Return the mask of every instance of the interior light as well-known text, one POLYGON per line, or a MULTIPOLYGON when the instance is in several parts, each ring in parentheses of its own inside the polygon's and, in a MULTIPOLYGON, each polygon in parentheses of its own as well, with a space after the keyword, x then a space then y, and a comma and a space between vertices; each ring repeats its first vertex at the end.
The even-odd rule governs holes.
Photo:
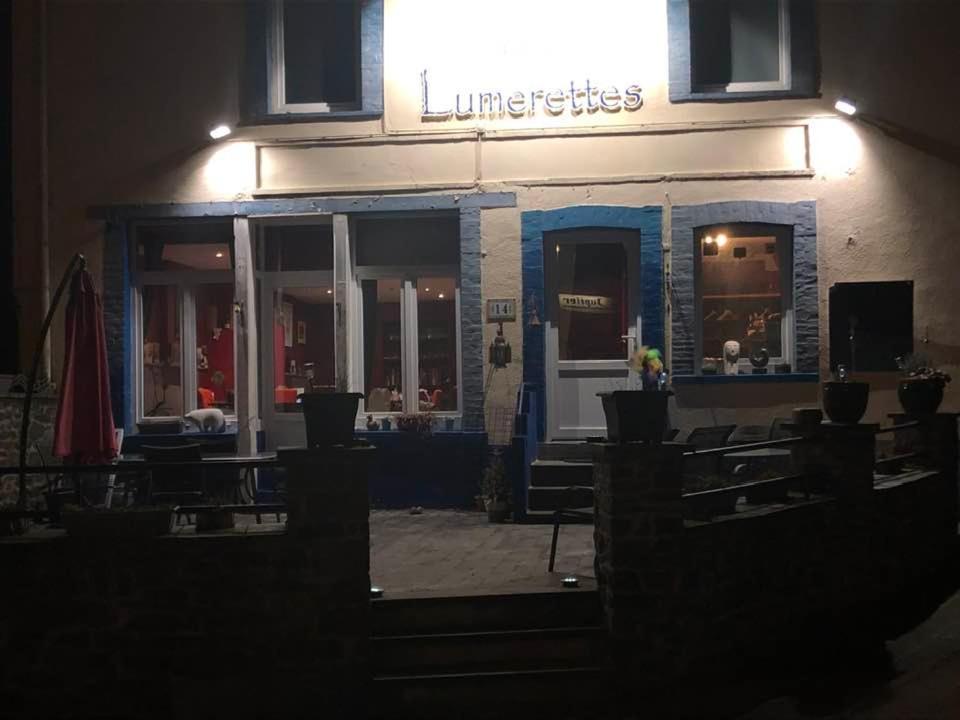
POLYGON ((333 293, 332 289, 327 289, 326 292, 327 295, 331 295, 333 293))
POLYGON ((857 111, 856 103, 849 98, 841 97, 835 103, 835 108, 837 111, 850 116, 854 115, 857 111))
POLYGON ((724 247, 727 242, 727 236, 724 234, 717 234, 716 240, 718 247, 724 247))
POLYGON ((713 243, 715 239, 711 236, 706 236, 704 239, 704 243, 709 245, 713 243))
POLYGON ((227 136, 231 134, 232 131, 230 127, 226 125, 219 125, 209 131, 210 137, 215 140, 220 139, 227 136))
POLYGON ((444 293, 439 293, 438 296, 441 299, 445 298, 444 297, 444 293))
POLYGON ((430 288, 428 287, 426 287, 425 290, 425 292, 430 292, 430 288))
POLYGON ((224 253, 222 251, 218 251, 215 253, 215 257, 219 259, 224 257, 224 253))

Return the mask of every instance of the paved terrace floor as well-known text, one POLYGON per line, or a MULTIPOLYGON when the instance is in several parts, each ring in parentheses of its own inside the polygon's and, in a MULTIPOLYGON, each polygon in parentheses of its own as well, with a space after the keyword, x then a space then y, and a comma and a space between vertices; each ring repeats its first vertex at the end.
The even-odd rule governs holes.
POLYGON ((477 512, 425 509, 420 515, 406 511, 372 510, 370 516, 370 542, 371 582, 383 588, 387 597, 405 597, 535 592, 560 588, 563 576, 574 573, 580 580, 580 588, 595 588, 593 525, 570 524, 561 527, 554 574, 547 573, 552 526, 548 524, 491 524, 485 513, 477 512))

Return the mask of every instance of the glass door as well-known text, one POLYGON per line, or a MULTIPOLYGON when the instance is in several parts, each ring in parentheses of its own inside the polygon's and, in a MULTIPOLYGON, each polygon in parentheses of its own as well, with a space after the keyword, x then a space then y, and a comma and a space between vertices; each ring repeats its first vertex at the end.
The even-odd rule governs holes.
POLYGON ((606 427, 598 392, 626 389, 631 380, 626 364, 640 334, 639 305, 636 285, 639 239, 638 232, 596 228, 586 228, 544 234, 547 304, 546 342, 547 368, 547 422, 549 439, 574 439, 605 435, 606 427))

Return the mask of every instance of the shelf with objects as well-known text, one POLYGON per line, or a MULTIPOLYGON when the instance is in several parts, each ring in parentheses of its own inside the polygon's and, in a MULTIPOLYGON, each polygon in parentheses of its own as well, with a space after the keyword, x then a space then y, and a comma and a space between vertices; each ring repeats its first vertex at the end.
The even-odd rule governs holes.
POLYGON ((702 360, 701 369, 704 374, 723 373, 726 356, 726 373, 731 371, 731 363, 748 369, 750 358, 756 359, 758 366, 752 373, 767 373, 766 362, 774 359, 782 369, 785 355, 785 321, 788 310, 789 293, 783 293, 789 282, 785 277, 784 257, 788 240, 769 228, 745 225, 702 234, 700 239, 699 278, 700 297, 699 316, 702 360))

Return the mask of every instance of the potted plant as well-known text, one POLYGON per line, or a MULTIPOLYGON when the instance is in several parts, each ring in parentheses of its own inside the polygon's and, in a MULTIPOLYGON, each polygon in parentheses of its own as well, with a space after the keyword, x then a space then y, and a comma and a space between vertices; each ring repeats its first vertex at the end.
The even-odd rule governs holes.
POLYGON ((930 359, 923 354, 914 353, 902 358, 897 358, 897 363, 904 375, 898 386, 898 397, 905 412, 909 415, 930 415, 936 412, 942 400, 945 385, 951 381, 951 376, 945 372, 934 368, 930 359))
POLYGON ((305 422, 307 444, 308 448, 328 447, 334 445, 351 445, 353 438, 359 401, 364 397, 362 393, 340 392, 306 392, 300 396, 305 422))
POLYGON ((490 522, 502 523, 506 520, 510 512, 512 501, 512 489, 506 471, 505 465, 499 451, 494 451, 491 455, 481 478, 480 489, 481 496, 490 522))
POLYGON ((630 371, 639 373, 643 390, 620 390, 598 393, 601 399, 606 420, 607 436, 610 442, 622 443, 642 441, 655 444, 661 442, 667 425, 667 401, 672 392, 666 388, 667 376, 659 351, 653 348, 642 347, 633 354, 627 365, 630 371))
POLYGON ((837 367, 837 380, 823 382, 823 401, 824 411, 832 422, 844 424, 855 424, 859 422, 866 410, 869 394, 869 383, 859 382, 849 380, 846 369, 842 364, 837 367))
POLYGON ((422 413, 412 413, 402 414, 397 417, 396 422, 398 430, 422 436, 428 436, 432 433, 433 421, 432 415, 427 411, 422 413))

